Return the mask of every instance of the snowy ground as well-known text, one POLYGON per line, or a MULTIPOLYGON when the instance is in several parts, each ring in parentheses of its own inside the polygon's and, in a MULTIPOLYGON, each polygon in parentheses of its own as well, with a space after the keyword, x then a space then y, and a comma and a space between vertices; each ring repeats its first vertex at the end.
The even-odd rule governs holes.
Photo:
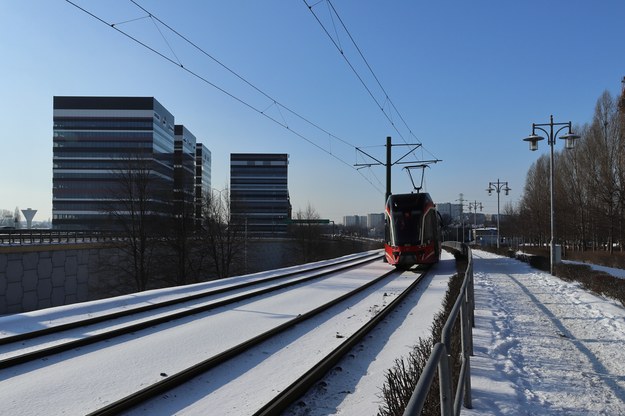
MULTIPOLYGON (((474 250, 476 305, 474 339, 475 355, 472 359, 473 409, 462 409, 462 415, 625 415, 625 308, 615 302, 590 294, 576 284, 567 283, 531 268, 526 263, 474 250)), ((455 270, 453 257, 445 252, 442 261, 434 267, 430 276, 406 303, 403 309, 391 314, 381 328, 365 342, 322 383, 300 402, 304 405, 292 410, 291 414, 314 415, 375 415, 380 401, 379 394, 385 372, 397 358, 406 355, 419 336, 427 335, 433 314, 438 311, 448 278, 455 270)), ((2 328, 7 334, 74 319, 81 316, 103 313, 112 308, 125 308, 150 300, 141 298, 145 295, 84 304, 1 318, 2 328)), ((69 365, 65 361, 63 368, 51 375, 48 381, 29 379, 23 383, 47 386, 38 398, 5 390, 1 414, 20 414, 15 412, 5 413, 10 408, 11 396, 32 409, 36 399, 44 399, 48 407, 46 414, 55 414, 49 405, 65 389, 62 375, 69 365)), ((184 403, 176 407, 179 414, 209 414, 217 407, 185 407, 184 403)), ((78 405, 67 400, 64 407, 66 413, 80 413, 78 405)), ((179 296, 181 288, 175 288, 171 294, 167 291, 149 294, 160 297, 179 296)), ((0 375, 0 396, 3 383, 12 377, 4 370, 0 375)), ((305 349, 299 350, 301 356, 312 351, 310 342, 305 349)), ((232 395, 244 395, 240 389, 233 389, 232 395)), ((168 364, 172 357, 162 350, 168 364)), ((77 359, 85 353, 84 349, 76 352, 77 359)), ((163 407, 161 414, 170 414, 163 407)), ((195 291, 201 287, 187 287, 195 291)))
MULTIPOLYGON (((91 345, 0 371, 0 415, 86 414, 101 406, 228 348, 366 283, 393 268, 380 260, 344 272, 240 303, 164 324, 105 342, 91 345)), ((137 409, 131 414, 170 415, 239 415, 252 413, 307 369, 300 368, 328 353, 388 302, 412 283, 418 274, 410 270, 373 286, 346 305, 342 304, 306 323, 301 323, 285 333, 281 343, 272 339, 191 383, 185 391, 172 391, 137 409)), ((384 371, 392 365, 395 358, 407 353, 420 336, 426 335, 447 288, 447 282, 455 270, 455 259, 445 252, 443 258, 395 312, 386 317, 384 324, 359 344, 352 354, 326 382, 326 386, 304 399, 304 414, 330 414, 375 414, 379 403, 379 390, 384 378, 384 371)), ((187 291, 192 292, 251 278, 240 277, 218 282, 159 291, 133 298, 127 297, 51 309, 1 318, 2 336, 132 307, 137 304, 178 296, 187 291)))
POLYGON ((476 327, 474 331, 474 355, 472 359, 473 410, 463 409, 462 415, 625 415, 625 309, 617 302, 593 295, 580 287, 531 268, 525 263, 480 251, 474 251, 475 292, 476 296, 476 327))
POLYGON ((563 260, 563 263, 570 264, 576 264, 589 266, 591 269, 609 274, 620 279, 625 279, 625 270, 598 265, 591 264, 577 261, 563 260))

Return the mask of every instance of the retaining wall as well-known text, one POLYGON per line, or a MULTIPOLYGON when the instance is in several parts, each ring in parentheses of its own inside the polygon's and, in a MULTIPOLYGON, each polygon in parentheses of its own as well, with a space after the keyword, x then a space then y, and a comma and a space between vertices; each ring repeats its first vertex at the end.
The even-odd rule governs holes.
MULTIPOLYGON (((25 312, 50 307, 98 299, 130 293, 137 290, 134 282, 124 275, 116 265, 122 263, 125 257, 121 251, 105 243, 79 243, 75 244, 28 246, 16 246, 0 247, 0 315, 25 312)), ((259 240, 249 242, 246 265, 241 264, 232 273, 250 273, 299 264, 293 253, 293 241, 281 241, 259 240)), ((367 243, 327 241, 323 247, 326 252, 320 258, 330 258, 374 248, 367 243)), ((160 280, 155 279, 148 284, 148 289, 164 287, 174 284, 167 276, 161 276, 160 280)), ((204 275, 200 280, 208 280, 215 277, 204 275)))
POLYGON ((66 247, 62 249, 53 249, 49 246, 44 249, 40 247, 19 248, 12 252, 0 252, 0 314, 5 314, 22 312, 88 300, 89 260, 89 249, 70 249, 66 247))

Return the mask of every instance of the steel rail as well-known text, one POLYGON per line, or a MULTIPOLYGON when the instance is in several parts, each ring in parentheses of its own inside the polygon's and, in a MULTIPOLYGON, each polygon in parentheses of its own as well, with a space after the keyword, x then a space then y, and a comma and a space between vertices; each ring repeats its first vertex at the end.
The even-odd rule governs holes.
POLYGON ((392 269, 379 277, 312 310, 296 317, 278 326, 210 358, 181 371, 127 396, 89 414, 87 416, 103 416, 116 415, 151 399, 156 396, 179 386, 253 347, 291 328, 298 324, 315 316, 369 288, 392 275, 397 274, 398 270, 392 269))
MULTIPOLYGON (((303 283, 324 277, 330 274, 362 265, 374 261, 380 256, 366 257, 348 264, 343 263, 338 269, 335 264, 325 267, 326 270, 309 276, 276 285, 230 298, 216 301, 211 303, 186 309, 163 316, 129 324, 119 328, 52 346, 40 349, 0 360, 0 369, 4 369, 46 357, 80 347, 107 340, 178 319, 197 314, 242 301, 303 283)), ((312 271, 306 270, 305 273, 312 271)))
POLYGON ((337 347, 333 351, 297 380, 285 389, 277 396, 255 413, 254 416, 268 416, 280 414, 293 404, 296 400, 302 396, 326 374, 370 332, 411 293, 414 288, 417 287, 426 275, 429 267, 417 277, 413 283, 356 332, 337 347))
POLYGON ((217 289, 211 289, 185 296, 160 302, 106 314, 39 329, 32 331, 0 337, 0 345, 4 345, 40 337, 46 335, 95 324, 119 318, 187 302, 200 299, 206 297, 220 294, 235 290, 253 286, 272 281, 290 277, 306 272, 311 272, 334 266, 340 265, 360 259, 374 259, 381 256, 377 254, 368 254, 361 257, 344 259, 330 264, 319 265, 315 265, 309 268, 296 270, 264 278, 217 289))

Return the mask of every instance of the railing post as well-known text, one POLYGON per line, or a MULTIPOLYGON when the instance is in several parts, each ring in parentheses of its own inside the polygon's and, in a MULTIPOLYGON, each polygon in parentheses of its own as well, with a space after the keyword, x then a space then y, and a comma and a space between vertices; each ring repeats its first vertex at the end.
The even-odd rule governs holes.
POLYGON ((472 409, 471 386, 471 381, 470 358, 472 354, 472 334, 470 318, 470 313, 468 309, 469 303, 467 301, 465 296, 463 296, 462 305, 460 314, 461 324, 461 336, 463 360, 466 367, 464 373, 460 375, 464 380, 464 406, 469 409, 472 409))
POLYGON ((452 384, 449 360, 449 350, 445 346, 445 350, 441 357, 438 365, 440 400, 441 416, 453 416, 453 410, 452 384))

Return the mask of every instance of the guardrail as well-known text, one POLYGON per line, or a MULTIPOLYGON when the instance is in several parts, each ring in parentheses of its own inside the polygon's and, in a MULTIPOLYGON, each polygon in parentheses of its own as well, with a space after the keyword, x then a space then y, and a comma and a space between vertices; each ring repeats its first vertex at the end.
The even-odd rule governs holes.
POLYGON ((467 245, 454 242, 448 242, 443 245, 466 256, 468 263, 460 293, 442 330, 441 341, 435 345, 406 408, 403 414, 405 416, 413 416, 420 415, 433 382, 437 371, 439 375, 440 399, 441 416, 456 416, 460 414, 461 401, 466 408, 472 408, 470 371, 470 357, 473 353, 472 332, 474 320, 473 260, 471 250, 467 245), (452 375, 450 365, 450 360, 452 329, 457 319, 460 319, 462 358, 461 368, 455 396, 452 403, 452 375))
POLYGON ((97 242, 110 241, 118 238, 117 235, 109 231, 79 231, 47 229, 16 229, 12 230, 0 230, 0 245, 20 245, 41 244, 97 242))

